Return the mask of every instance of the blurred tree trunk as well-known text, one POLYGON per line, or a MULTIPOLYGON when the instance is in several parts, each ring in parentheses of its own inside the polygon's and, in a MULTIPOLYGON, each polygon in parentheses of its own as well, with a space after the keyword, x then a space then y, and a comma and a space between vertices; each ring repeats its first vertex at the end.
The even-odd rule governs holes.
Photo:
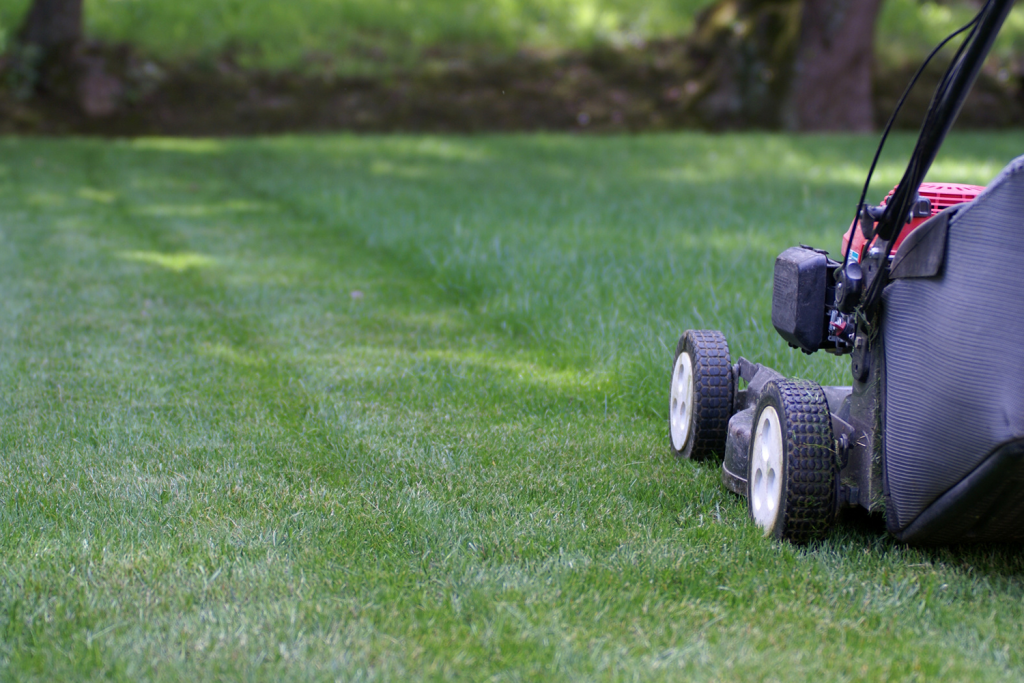
POLYGON ((869 130, 872 126, 872 64, 875 23, 882 0, 719 0, 701 14, 690 43, 689 56, 696 76, 685 87, 692 98, 692 110, 703 124, 715 129, 748 127, 783 128, 794 130, 869 130))
POLYGON ((64 101, 73 100, 80 69, 76 59, 82 36, 82 0, 33 0, 13 43, 8 58, 12 76, 8 80, 14 84, 15 94, 21 99, 28 99, 41 95, 64 101))
POLYGON ((18 41, 24 45, 36 45, 44 54, 77 44, 82 38, 82 0, 34 0, 18 33, 18 41))
POLYGON ((123 86, 119 80, 107 73, 105 61, 102 56, 88 54, 83 41, 83 0, 34 0, 17 34, 14 53, 11 59, 19 96, 26 98, 41 95, 56 102, 73 105, 88 116, 107 116, 117 110, 123 95, 123 86))
POLYGON ((784 115, 786 128, 798 130, 841 130, 864 131, 873 129, 872 76, 875 26, 882 0, 806 0, 804 4, 799 45, 793 70, 793 81, 784 115))

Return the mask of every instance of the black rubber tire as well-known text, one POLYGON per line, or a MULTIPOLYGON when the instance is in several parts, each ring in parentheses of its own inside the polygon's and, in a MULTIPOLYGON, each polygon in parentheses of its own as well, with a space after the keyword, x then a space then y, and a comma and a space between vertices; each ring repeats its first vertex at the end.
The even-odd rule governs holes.
POLYGON ((729 348, 724 336, 720 331, 704 330, 688 330, 679 339, 671 371, 675 373, 679 356, 684 353, 689 354, 693 372, 693 407, 687 435, 681 448, 677 448, 670 428, 670 447, 677 458, 700 461, 723 457, 728 431, 728 422, 732 415, 734 384, 729 348))
POLYGON ((817 383, 799 380, 775 380, 766 384, 756 407, 748 456, 747 485, 748 513, 755 520, 753 505, 755 435, 762 419, 762 412, 768 405, 774 408, 780 420, 782 443, 782 469, 780 503, 773 527, 765 530, 765 535, 799 544, 803 544, 822 538, 833 524, 836 513, 836 482, 837 474, 834 454, 835 446, 830 414, 824 392, 817 383))

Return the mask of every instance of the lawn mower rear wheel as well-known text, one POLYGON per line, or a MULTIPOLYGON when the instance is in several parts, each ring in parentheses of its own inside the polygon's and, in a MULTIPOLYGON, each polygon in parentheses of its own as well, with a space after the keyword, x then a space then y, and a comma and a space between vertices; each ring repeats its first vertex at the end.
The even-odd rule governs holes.
POLYGON ((687 330, 678 341, 674 363, 670 396, 670 434, 673 453, 680 458, 702 461, 724 453, 729 420, 732 413, 734 383, 732 366, 727 342, 722 332, 707 330, 687 330))

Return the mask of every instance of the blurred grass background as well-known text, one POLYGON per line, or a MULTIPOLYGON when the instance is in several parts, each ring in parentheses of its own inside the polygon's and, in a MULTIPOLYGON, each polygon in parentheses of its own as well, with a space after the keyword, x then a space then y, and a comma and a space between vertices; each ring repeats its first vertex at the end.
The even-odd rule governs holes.
MULTIPOLYGON (((87 34, 92 38, 110 42, 129 42, 149 56, 164 61, 205 60, 229 52, 243 66, 274 70, 298 70, 343 75, 378 72, 412 65, 429 50, 441 48, 455 52, 509 53, 519 49, 555 52, 607 44, 615 46, 639 45, 648 40, 687 35, 706 0, 288 0, 85 0, 87 34)), ((912 0, 886 0, 879 24, 878 56, 887 63, 914 61, 977 10, 965 0, 941 3, 912 0)), ((1014 8, 994 53, 1002 60, 1012 60, 1024 47, 1024 9, 1014 8)), ((0 50, 12 38, 30 0, 0 0, 0 50)))

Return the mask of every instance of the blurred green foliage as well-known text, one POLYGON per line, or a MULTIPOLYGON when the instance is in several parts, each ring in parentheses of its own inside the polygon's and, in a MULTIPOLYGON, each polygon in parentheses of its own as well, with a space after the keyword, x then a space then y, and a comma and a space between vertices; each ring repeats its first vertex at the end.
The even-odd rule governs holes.
MULTIPOLYGON (((957 28, 967 23, 977 11, 977 6, 973 3, 960 0, 939 3, 919 0, 885 0, 879 23, 879 32, 876 48, 880 59, 890 63, 917 62, 947 35, 957 28)), ((1019 5, 1012 10, 998 38, 993 53, 997 58, 1005 61, 1024 51, 1024 8, 1019 5)))
MULTIPOLYGON (((706 0, 287 0, 85 0, 88 35, 112 42, 130 41, 151 56, 166 60, 203 59, 229 50, 242 65, 274 69, 301 69, 348 73, 372 71, 412 63, 428 48, 444 47, 453 52, 531 50, 552 51, 590 46, 596 43, 627 45, 654 38, 686 34, 706 0)), ((886 61, 913 61, 976 10, 964 0, 940 3, 915 0, 886 0, 880 24, 879 53, 886 61)), ((31 0, 0 0, 0 49, 7 42, 31 0)), ((1024 10, 1015 8, 997 49, 1004 57, 1024 46, 1024 10)))
MULTIPOLYGON (((686 33, 704 0, 369 0, 109 0, 85 0, 88 33, 109 41, 131 40, 156 56, 170 59, 195 58, 232 49, 242 62, 277 69, 310 62, 333 65, 335 61, 392 62, 410 59, 428 46, 447 45, 461 49, 479 47, 508 50, 524 45, 544 50, 590 45, 596 41, 616 43, 636 42, 655 35, 686 33)), ((0 0, 0 25, 15 26, 29 0, 0 0)))

